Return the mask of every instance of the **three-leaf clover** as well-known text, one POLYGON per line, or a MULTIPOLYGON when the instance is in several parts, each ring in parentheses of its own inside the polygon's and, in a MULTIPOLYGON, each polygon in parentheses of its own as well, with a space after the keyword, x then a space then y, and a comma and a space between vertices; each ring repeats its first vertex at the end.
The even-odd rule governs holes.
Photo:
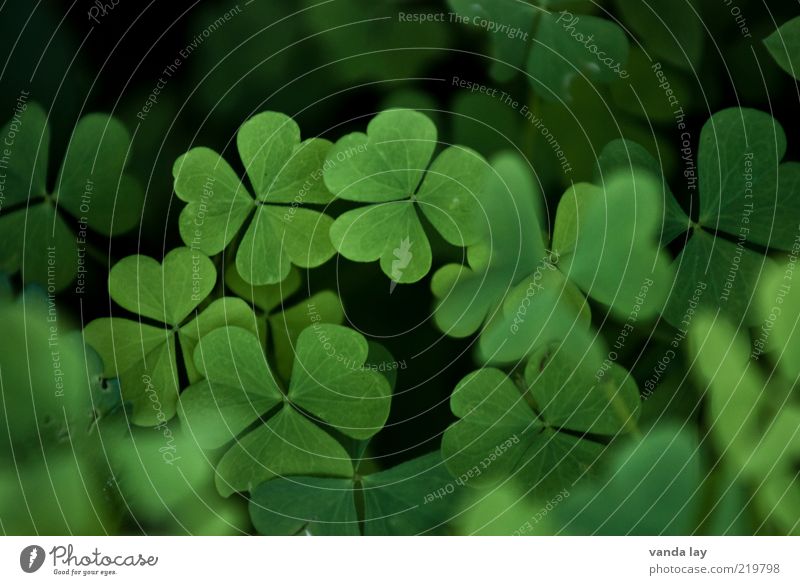
POLYGON ((687 168, 687 190, 691 196, 691 204, 697 204, 696 221, 690 218, 672 194, 654 158, 642 147, 627 141, 615 141, 605 148, 599 160, 601 175, 632 167, 649 171, 660 181, 665 202, 665 213, 661 229, 661 242, 665 245, 681 236, 687 237, 688 241, 673 264, 676 275, 675 284, 663 314, 666 320, 676 328, 690 319, 697 306, 721 310, 738 322, 755 323, 756 317, 752 300, 755 285, 768 260, 751 246, 791 250, 796 238, 797 226, 784 218, 797 217, 800 212, 800 164, 793 162, 780 163, 786 151, 786 137, 779 123, 766 113, 751 109, 733 108, 717 113, 705 124, 701 132, 698 159, 699 177, 687 168))
MULTIPOLYGON (((474 274, 445 267, 434 279, 434 293, 440 300, 438 309, 447 311, 436 321, 457 333, 471 334, 487 315, 491 316, 481 332, 479 347, 481 359, 486 362, 509 363, 523 358, 535 346, 567 334, 576 322, 588 327, 590 319, 587 303, 580 291, 609 308, 615 314, 625 319, 635 313, 637 319, 650 317, 662 308, 672 278, 667 257, 657 244, 658 223, 661 216, 660 186, 645 173, 635 174, 616 174, 602 188, 584 183, 576 184, 563 195, 558 207, 550 251, 545 250, 543 238, 529 237, 519 257, 537 258, 535 268, 503 296, 501 308, 492 311, 492 303, 484 303, 480 291, 489 277, 499 277, 502 286, 509 287, 508 273, 491 265, 476 283, 474 274), (470 309, 471 301, 482 302, 470 309)), ((528 229, 539 229, 528 214, 528 229)), ((492 235, 486 246, 493 246, 498 236, 492 235)))
POLYGON ((569 89, 573 78, 583 75, 592 83, 609 83, 628 74, 624 68, 628 57, 629 43, 622 29, 615 22, 583 14, 574 14, 562 8, 572 9, 572 5, 590 4, 582 0, 551 1, 547 0, 448 0, 451 8, 473 26, 494 27, 498 31, 491 34, 493 62, 490 73, 500 81, 507 81, 524 69, 530 83, 544 99, 551 101, 569 100, 569 89))
POLYGON ((332 148, 325 164, 325 184, 340 199, 371 204, 343 213, 332 225, 330 235, 335 247, 346 258, 359 262, 379 261, 383 272, 397 283, 416 283, 427 274, 432 264, 431 247, 419 215, 420 211, 446 241, 456 246, 468 246, 478 241, 483 219, 477 198, 485 180, 487 165, 483 158, 472 150, 456 146, 447 147, 428 167, 437 143, 437 128, 426 115, 410 110, 388 110, 371 119, 366 133, 352 133, 341 138, 332 148))
POLYGON ((72 133, 54 188, 50 190, 47 182, 50 133, 46 114, 38 104, 31 103, 13 117, 2 130, 5 150, 3 176, 0 180, 0 269, 11 274, 22 270, 24 281, 39 283, 59 292, 72 282, 85 255, 90 230, 105 236, 120 234, 136 226, 140 217, 142 194, 138 183, 124 172, 131 138, 121 123, 114 118, 104 114, 89 114, 80 120, 72 133), (77 220, 78 234, 73 230, 63 216, 63 211, 77 220))
POLYGON ((194 354, 196 366, 205 379, 185 390, 180 399, 180 415, 203 448, 217 448, 237 439, 221 459, 217 468, 217 488, 224 496, 239 491, 247 491, 273 476, 310 474, 337 477, 350 477, 354 471, 349 455, 338 441, 319 425, 328 425, 347 436, 358 439, 369 438, 380 430, 388 418, 391 396, 390 384, 380 373, 364 367, 368 354, 368 344, 363 336, 345 327, 328 324, 316 324, 304 329, 297 341, 294 366, 288 390, 284 392, 266 360, 258 338, 252 333, 237 327, 222 328, 212 332, 201 340, 194 354))
POLYGON ((303 268, 311 268, 321 265, 335 254, 328 235, 332 220, 327 214, 305 208, 303 204, 326 204, 333 200, 323 181, 322 168, 331 143, 315 137, 301 142, 299 127, 289 116, 274 112, 263 112, 245 122, 237 133, 237 148, 254 194, 250 194, 230 165, 217 153, 207 148, 197 147, 182 155, 175 163, 173 170, 176 195, 187 203, 180 216, 180 233, 186 244, 209 255, 215 255, 227 247, 250 219, 236 254, 236 266, 242 278, 253 285, 275 284, 287 278, 293 265, 303 268))
POLYGON ((255 317, 246 302, 234 297, 226 297, 213 301, 198 315, 194 315, 195 310, 207 297, 216 283, 216 268, 205 255, 187 248, 176 248, 167 254, 162 263, 145 256, 128 256, 114 265, 109 276, 109 292, 112 299, 121 307, 139 316, 138 320, 114 317, 94 320, 84 328, 85 341, 100 354, 104 364, 104 375, 109 378, 118 378, 123 399, 133 405, 132 420, 135 424, 149 426, 160 424, 174 416, 181 383, 177 369, 176 336, 182 350, 185 369, 190 382, 196 381, 199 375, 194 366, 193 352, 200 338, 215 329, 229 324, 255 330, 255 317))
POLYGON ((351 478, 334 478, 299 476, 272 479, 257 487, 251 496, 250 509, 254 525, 262 535, 361 535, 371 536, 382 535, 410 535, 443 533, 457 501, 460 486, 456 485, 443 463, 440 453, 437 451, 406 462, 384 471, 363 475, 357 473, 351 478), (359 509, 358 500, 363 501, 363 507, 359 509))
POLYGON ((467 483, 475 487, 494 485, 514 476, 525 485, 546 494, 567 488, 584 475, 603 451, 603 445, 583 435, 612 437, 635 429, 640 400, 637 387, 631 376, 617 364, 612 364, 608 374, 598 379, 599 358, 596 348, 571 341, 584 336, 574 336, 562 343, 554 342, 540 347, 531 355, 524 372, 524 384, 521 388, 503 372, 493 368, 481 369, 465 377, 457 386, 451 398, 451 409, 459 419, 444 432, 441 452, 453 476, 467 478, 467 483))

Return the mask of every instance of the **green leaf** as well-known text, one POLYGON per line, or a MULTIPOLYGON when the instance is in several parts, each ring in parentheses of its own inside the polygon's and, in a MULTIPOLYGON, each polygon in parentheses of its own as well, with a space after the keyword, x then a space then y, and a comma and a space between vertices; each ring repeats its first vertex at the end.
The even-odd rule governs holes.
POLYGON ((217 488, 222 495, 228 496, 237 491, 250 491, 259 484, 275 476, 296 475, 313 475, 336 477, 350 477, 353 473, 351 461, 343 447, 332 437, 286 403, 276 415, 234 444, 221 459, 217 468, 217 488))
POLYGON ((240 299, 231 297, 224 297, 214 301, 201 313, 194 319, 179 329, 178 337, 184 358, 184 363, 190 384, 199 380, 200 375, 195 368, 194 358, 195 350, 199 340, 214 330, 225 326, 238 327, 257 333, 258 329, 255 315, 249 305, 240 299))
POLYGON ((419 281, 429 272, 432 262, 430 244, 411 201, 401 201, 366 206, 344 213, 333 224, 330 235, 336 249, 345 257, 356 262, 368 262, 378 260, 384 273, 397 283, 413 283, 419 281))
POLYGON ((453 479, 443 463, 441 454, 437 451, 380 472, 365 476, 362 481, 362 491, 364 499, 364 536, 440 534, 446 533, 447 522, 455 515, 460 489, 453 484, 453 479), (432 493, 445 488, 446 497, 435 498, 432 493))
POLYGON ((660 310, 667 296, 673 277, 668 258, 658 247, 659 220, 662 214, 660 185, 647 173, 625 173, 611 178, 603 189, 584 184, 577 185, 563 197, 574 197, 579 214, 577 218, 574 248, 560 251, 561 255, 559 266, 566 275, 592 297, 606 305, 623 318, 627 318, 637 306, 640 318, 648 318, 660 310))
POLYGON ((55 293, 64 290, 74 279, 78 258, 78 253, 75 236, 54 206, 48 202, 44 202, 0 216, 0 269, 10 273, 21 272, 24 283, 38 283, 55 293))
POLYGON ((800 79, 800 17, 796 17, 781 25, 777 30, 763 40, 766 47, 773 58, 783 70, 796 79, 800 79))
POLYGON ((332 425, 345 434, 357 439, 368 439, 382 428, 388 418, 391 399, 391 389, 387 379, 379 373, 364 367, 368 354, 368 344, 362 335, 346 327, 328 324, 315 324, 303 330, 297 341, 295 364, 288 396, 291 401, 313 415, 332 425))
POLYGON ((177 196, 188 204, 181 212, 179 223, 181 236, 185 243, 209 255, 220 253, 231 242, 253 210, 254 202, 234 171, 220 155, 208 148, 198 147, 191 150, 177 159, 173 167, 174 186, 177 196))
POLYGON ((321 265, 333 256, 335 252, 330 240, 329 233, 333 220, 327 215, 314 210, 267 205, 262 205, 257 208, 254 219, 248 228, 240 245, 236 258, 237 269, 244 280, 256 286, 260 286, 279 283, 287 278, 291 270, 292 264, 304 268, 313 268, 321 265))
POLYGON ((264 535, 337 535, 358 536, 362 522, 365 535, 409 535, 446 533, 447 524, 455 512, 461 489, 454 484, 437 451, 385 470, 358 478, 345 479, 302 476, 275 478, 260 485, 253 492, 250 504, 251 517, 257 530, 264 535), (363 497, 363 507, 355 502, 363 497))
POLYGON ((603 350, 589 333, 574 333, 559 342, 543 344, 535 349, 525 370, 525 389, 521 390, 500 370, 488 368, 469 374, 456 388, 451 398, 451 408, 459 420, 445 431, 442 442, 442 453, 448 468, 454 476, 475 487, 492 486, 510 477, 541 495, 551 494, 570 488, 576 481, 593 472, 593 465, 603 452, 602 445, 582 436, 587 433, 612 436, 623 432, 635 432, 640 400, 635 383, 621 367, 612 368, 605 378, 601 373, 603 350))
POLYGON ((153 429, 128 430, 121 418, 101 424, 102 441, 109 446, 101 455, 105 468, 106 460, 114 477, 113 481, 125 503, 125 509, 132 515, 135 522, 157 526, 166 533, 195 535, 242 534, 246 529, 246 511, 229 501, 223 500, 215 491, 213 466, 207 454, 200 449, 189 431, 175 422, 160 427, 156 433, 153 429))
POLYGON ((530 84, 546 99, 553 102, 562 99, 570 101, 570 87, 574 78, 584 75, 590 82, 608 84, 618 78, 629 75, 624 68, 628 58, 629 43, 622 29, 615 23, 596 17, 584 15, 574 15, 566 11, 541 15, 536 36, 527 64, 530 84))
POLYGON ((278 182, 279 174, 284 171, 295 147, 300 141, 300 128, 292 118, 278 112, 263 112, 251 118, 243 124, 237 134, 237 145, 239 154, 258 199, 263 201, 267 199, 274 184, 278 182))
MULTIPOLYGON (((588 432, 596 434, 614 435, 635 429, 640 409, 639 391, 631 375, 617 364, 613 364, 607 375, 600 375, 601 360, 589 342, 582 341, 581 345, 554 342, 540 347, 532 354, 525 370, 525 377, 542 419, 551 427, 579 432, 588 432)), ((582 338, 578 336, 571 336, 570 342, 582 338)))
POLYGON ((124 173, 130 145, 130 135, 123 125, 113 117, 103 114, 91 114, 82 118, 75 128, 66 152, 56 185, 56 202, 76 218, 84 218, 89 227, 104 235, 113 235, 129 231, 139 224, 144 194, 136 180, 124 173))
POLYGON ((351 201, 377 203, 407 198, 414 194, 418 187, 436 146, 437 136, 436 128, 426 115, 413 111, 400 109, 382 112, 373 118, 368 125, 367 134, 359 133, 350 134, 337 141, 330 152, 325 167, 325 183, 337 197, 351 201))
POLYGON ((473 26, 475 22, 488 21, 498 26, 505 25, 515 34, 502 34, 498 32, 490 35, 491 54, 494 59, 491 66, 492 76, 499 81, 507 81, 513 77, 524 64, 525 58, 529 50, 528 34, 532 29, 536 19, 543 11, 537 5, 541 3, 513 0, 493 0, 489 1, 461 0, 448 0, 448 6, 473 26))
POLYGON ((461 147, 454 146, 444 150, 433 162, 417 195, 417 200, 423 213, 440 234, 452 245, 463 247, 478 243, 483 220, 480 216, 479 197, 485 185, 489 169, 484 159, 474 151, 461 147))
POLYGON ((295 358, 295 348, 300 333, 309 326, 316 324, 328 323, 340 325, 344 322, 344 312, 341 301, 333 291, 320 291, 306 300, 286 309, 280 313, 269 316, 268 321, 271 338, 273 342, 276 365, 276 370, 283 380, 288 380, 291 375, 295 358))
POLYGON ((283 395, 268 366, 258 339, 249 331, 236 327, 227 327, 213 331, 201 339, 194 354, 196 368, 206 379, 187 388, 180 398, 180 415, 186 426, 203 448, 216 448, 224 445, 236 437, 251 424, 283 400, 283 395))
POLYGON ((234 263, 229 263, 225 270, 225 284, 235 294, 251 303, 266 314, 281 306, 285 299, 291 296, 299 290, 301 285, 301 277, 299 271, 293 267, 286 279, 278 284, 255 286, 244 281, 239 274, 234 263))
POLYGON ((442 455, 446 465, 453 476, 460 478, 467 474, 467 484, 476 487, 489 486, 497 483, 512 474, 517 464, 543 427, 536 415, 512 381, 502 371, 490 368, 477 371, 464 378, 456 387, 450 400, 453 413, 460 419, 446 430, 442 439, 442 455))
POLYGON ((590 327, 591 317, 587 301, 575 285, 547 261, 542 261, 541 266, 511 290, 503 302, 502 310, 487 325, 479 341, 479 355, 482 362, 493 364, 513 364, 522 359, 540 344, 566 336, 573 329, 581 330, 590 327))
POLYGON ((739 323, 755 323, 757 319, 753 292, 760 274, 768 268, 769 260, 739 243, 735 244, 725 239, 713 236, 703 229, 695 229, 686 246, 674 262, 677 273, 671 294, 663 313, 665 319, 674 326, 684 329, 700 307, 715 311, 719 309, 739 323))
POLYGON ((468 250, 469 266, 450 264, 439 269, 432 278, 431 289, 437 300, 434 316, 437 326, 448 335, 455 337, 466 337, 476 332, 488 317, 498 310, 504 296, 525 275, 530 274, 545 257, 545 246, 539 224, 539 204, 541 196, 533 181, 527 163, 520 157, 509 152, 492 158, 493 173, 487 186, 480 194, 480 204, 486 217, 480 242, 468 250))
POLYGON ((128 256, 114 265, 109 276, 109 290, 111 296, 118 305, 132 312, 177 327, 210 293, 216 282, 216 270, 212 262, 200 252, 183 247, 174 249, 167 254, 161 264, 147 256, 128 256))
POLYGON ((123 401, 131 404, 133 411, 131 419, 134 424, 153 427, 170 419, 175 415, 175 405, 178 399, 179 385, 175 349, 175 336, 171 331, 137 322, 115 318, 111 319, 101 318, 90 322, 84 329, 84 339, 102 358, 106 378, 118 378, 123 401))
POLYGON ((355 133, 346 136, 335 144, 325 165, 325 181, 332 192, 343 199, 374 204, 346 212, 333 223, 330 235, 336 249, 345 257, 356 262, 371 262, 379 259, 383 272, 397 283, 415 283, 427 274, 432 264, 430 244, 419 218, 415 203, 446 241, 457 246, 471 245, 480 241, 480 193, 486 184, 487 163, 473 151, 460 147, 450 147, 441 153, 426 172, 436 144, 436 127, 425 115, 409 110, 388 110, 377 115, 368 125, 368 134, 355 133))
POLYGON ((360 532, 354 496, 354 482, 348 479, 300 477, 277 478, 262 484, 254 490, 250 502, 250 512, 255 528, 260 534, 277 536, 302 534, 323 536, 330 535, 359 536, 360 532))
POLYGON ((277 112, 264 112, 255 116, 242 125, 237 136, 238 150, 256 195, 254 200, 231 167, 217 153, 205 148, 195 148, 178 159, 173 169, 176 194, 189 204, 182 211, 180 223, 182 238, 187 245, 211 255, 219 253, 231 243, 250 216, 254 216, 243 237, 236 258, 236 265, 241 277, 248 283, 257 286, 276 284, 283 281, 290 273, 292 264, 305 268, 317 267, 332 257, 334 253, 328 234, 332 219, 325 214, 300 207, 304 203, 329 203, 332 199, 323 182, 323 167, 330 143, 319 138, 300 142, 300 129, 291 118, 277 112), (270 205, 273 203, 288 203, 292 205, 270 205))
POLYGON ((258 339, 253 333, 237 327, 220 328, 202 338, 195 353, 196 368, 205 376, 204 380, 186 389, 180 400, 180 416, 205 448, 220 447, 242 435, 226 452, 218 466, 217 487, 223 495, 252 489, 256 485, 276 475, 315 475, 345 477, 352 474, 352 464, 344 448, 332 437, 308 419, 313 416, 354 438, 367 438, 382 428, 388 417, 391 394, 389 383, 379 372, 363 368, 368 350, 366 341, 360 334, 339 326, 314 324, 298 337, 293 377, 285 398, 267 362, 258 339), (250 425, 264 419, 264 424, 250 425), (273 409, 283 403, 278 412, 273 409))
POLYGON ((678 6, 669 0, 651 0, 646 3, 626 2, 622 0, 616 0, 615 5, 624 22, 639 36, 646 47, 657 57, 684 69, 692 69, 699 63, 703 47, 703 38, 704 30, 700 16, 695 13, 691 1, 680 2, 678 6))
POLYGON ((792 249, 796 228, 782 222, 780 218, 796 216, 800 211, 800 191, 797 187, 800 177, 800 165, 787 166, 779 164, 786 151, 786 137, 779 123, 767 114, 753 109, 733 108, 716 113, 704 126, 701 134, 698 161, 700 176, 701 192, 699 224, 709 229, 723 231, 735 237, 742 237, 748 242, 786 250, 792 249))
POLYGON ((566 532, 574 534, 609 535, 684 535, 694 533, 700 508, 699 488, 702 480, 697 440, 690 431, 667 427, 658 427, 640 442, 629 443, 614 453, 609 462, 608 472, 596 480, 576 487, 553 512, 566 532))
POLYGON ((638 169, 651 173, 653 177, 661 182, 664 211, 661 235, 661 241, 664 245, 671 242, 690 228, 691 221, 672 193, 662 171, 662 166, 644 147, 632 141, 619 139, 609 143, 603 150, 598 160, 598 167, 595 183, 603 184, 616 174, 625 171, 634 172, 638 169))
POLYGON ((12 144, 3 144, 7 150, 8 168, 4 169, 5 181, 2 191, 4 198, 3 207, 11 207, 24 202, 44 198, 47 192, 47 172, 49 152, 50 136, 46 113, 38 104, 32 103, 27 105, 17 119, 12 119, 3 127, 2 136, 13 137, 12 144))

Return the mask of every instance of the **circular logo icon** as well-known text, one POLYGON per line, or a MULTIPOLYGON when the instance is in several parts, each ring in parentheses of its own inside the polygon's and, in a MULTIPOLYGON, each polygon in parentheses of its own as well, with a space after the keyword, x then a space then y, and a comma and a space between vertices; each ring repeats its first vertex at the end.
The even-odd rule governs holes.
POLYGON ((40 569, 44 562, 46 555, 44 549, 37 545, 30 545, 23 549, 20 555, 20 565, 22 570, 27 573, 33 573, 40 569))

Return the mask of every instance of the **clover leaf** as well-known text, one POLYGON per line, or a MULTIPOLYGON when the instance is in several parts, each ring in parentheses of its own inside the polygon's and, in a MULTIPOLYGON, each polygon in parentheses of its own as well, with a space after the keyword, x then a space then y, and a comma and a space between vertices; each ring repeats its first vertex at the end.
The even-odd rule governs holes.
POLYGON ((379 114, 369 122, 367 133, 352 133, 339 140, 330 151, 325 166, 325 183, 336 196, 345 200, 372 204, 343 213, 332 225, 330 235, 336 249, 348 259, 359 262, 379 261, 383 272, 397 283, 415 283, 427 274, 432 264, 430 244, 419 215, 420 211, 448 243, 457 246, 469 246, 478 240, 482 220, 477 198, 485 180, 487 165, 480 155, 471 150, 456 146, 448 147, 428 166, 436 146, 437 129, 426 115, 410 110, 389 110, 379 114))
POLYGON ((236 268, 246 282, 255 285, 277 284, 287 278, 293 265, 303 268, 311 268, 321 265, 334 254, 328 234, 332 219, 324 213, 305 208, 302 204, 328 204, 332 198, 322 180, 322 168, 330 143, 322 139, 312 138, 301 142, 299 128, 292 118, 276 112, 264 112, 244 122, 237 135, 237 146, 254 194, 250 194, 230 165, 216 152, 204 147, 193 148, 176 161, 173 170, 176 195, 187 203, 180 216, 180 230, 184 243, 209 255, 217 254, 227 247, 250 219, 236 253, 236 268))
POLYGON ((487 368, 473 372, 458 384, 451 398, 451 409, 459 419, 444 432, 441 452, 453 476, 467 478, 467 483, 475 488, 496 485, 510 476, 544 494, 556 492, 569 486, 591 470, 591 466, 603 451, 603 445, 584 435, 609 437, 634 430, 639 408, 639 397, 635 382, 623 368, 613 363, 607 376, 597 377, 600 355, 587 336, 579 335, 559 343, 550 343, 538 348, 529 359, 524 374, 524 388, 519 388, 502 370, 487 368))
POLYGON ((363 475, 357 474, 350 478, 328 478, 301 476, 271 479, 254 489, 250 505, 251 516, 257 530, 264 535, 358 535, 363 534, 369 536, 435 534, 445 533, 446 522, 450 519, 460 486, 456 486, 442 461, 441 454, 437 451, 406 462, 384 471, 363 475), (363 499, 363 509, 356 503, 363 499))
POLYGON ((702 21, 694 6, 694 0, 683 1, 678 9, 671 0, 651 0, 647 3, 627 2, 623 0, 615 0, 614 4, 625 23, 634 32, 640 36, 644 45, 657 57, 673 65, 686 69, 691 69, 699 64, 702 55, 704 30, 702 21))
POLYGON ((79 267, 79 241, 83 249, 90 229, 104 236, 116 235, 131 230, 138 223, 143 197, 137 181, 124 172, 131 138, 119 120, 104 114, 88 114, 78 122, 69 141, 54 188, 49 190, 47 180, 50 137, 47 115, 38 104, 30 103, 3 127, 7 164, 0 185, 0 269, 11 274, 23 270, 23 280, 51 287, 55 291, 64 290, 73 280, 79 267), (64 212, 78 221, 78 235, 64 216, 64 212))
MULTIPOLYGON (((661 181, 666 213, 662 228, 662 243, 667 244, 688 231, 688 241, 673 265, 676 273, 675 284, 663 314, 670 324, 677 327, 696 306, 721 310, 738 322, 755 323, 752 298, 755 285, 767 259, 752 249, 753 245, 789 251, 794 244, 796 226, 780 220, 800 214, 800 164, 792 162, 780 163, 786 151, 785 135, 779 123, 767 114, 752 109, 734 108, 718 112, 705 124, 701 133, 698 157, 699 177, 698 221, 691 220, 671 193, 656 161, 640 146, 624 141, 613 142, 604 149, 599 161, 602 175, 624 167, 645 168, 661 181)), ((689 192, 694 195, 696 182, 690 173, 689 192)))
POLYGON ((215 300, 198 314, 192 314, 210 293, 216 283, 216 271, 212 262, 201 253, 187 248, 177 248, 168 253, 161 264, 147 256, 128 256, 113 266, 109 276, 109 294, 119 306, 139 316, 138 320, 115 317, 94 320, 84 328, 85 341, 100 354, 104 364, 104 375, 109 378, 118 378, 123 399, 133 406, 132 422, 149 427, 174 417, 180 386, 175 343, 177 338, 183 354, 185 369, 191 383, 200 377, 193 363, 193 352, 200 338, 211 331, 228 323, 255 330, 255 318, 249 306, 242 299, 227 297, 215 300))
POLYGON ((475 333, 486 319, 495 312, 509 289, 535 270, 537 264, 546 254, 541 230, 537 203, 541 198, 524 161, 515 154, 501 154, 492 159, 491 164, 493 172, 487 185, 480 195, 480 203, 488 219, 484 235, 480 242, 469 248, 467 256, 469 265, 448 264, 436 271, 431 282, 431 289, 437 300, 434 316, 437 327, 452 337, 465 337, 475 333))
POLYGON ((628 443, 608 457, 608 471, 596 480, 577 486, 555 511, 556 520, 569 534, 616 535, 682 535, 695 533, 702 509, 701 486, 703 477, 697 439, 690 430, 658 425, 639 442, 628 443))
POLYGON ((800 79, 800 17, 796 17, 785 23, 763 41, 770 54, 780 67, 787 73, 796 79, 800 79))
MULTIPOLYGON (((504 238, 514 239, 513 229, 499 230, 484 239, 484 249, 497 249, 508 264, 488 265, 488 269, 471 273, 449 265, 438 271, 433 280, 433 291, 439 300, 436 319, 442 329, 459 335, 470 334, 477 330, 487 315, 492 314, 480 334, 479 353, 483 362, 510 363, 525 357, 536 345, 566 335, 576 322, 588 327, 590 320, 589 308, 581 291, 611 309, 614 314, 626 318, 635 311, 638 319, 651 317, 662 308, 672 276, 667 258, 658 246, 658 219, 661 215, 659 185, 645 173, 635 174, 616 174, 602 188, 583 183, 575 185, 563 195, 558 207, 550 252, 546 250, 529 210, 526 220, 533 228, 524 242, 512 241, 512 246, 525 246, 520 252, 505 251, 504 238), (528 270, 535 261, 532 271, 519 280, 513 260, 518 257, 528 270)), ((519 196, 527 191, 521 182, 513 186, 519 196)), ((471 255, 481 260, 488 255, 484 252, 471 255)), ((507 208, 505 214, 514 214, 513 208, 507 208)), ((497 213, 489 207, 489 214, 497 213)))
POLYGON ((569 100, 569 90, 572 80, 582 75, 594 83, 609 83, 627 74, 624 68, 628 57, 629 43, 622 29, 615 22, 583 14, 573 14, 564 8, 590 4, 581 0, 571 0, 552 2, 548 0, 521 1, 517 0, 448 0, 452 9, 473 26, 492 26, 492 75, 499 81, 508 81, 524 68, 530 84, 548 101, 569 100))
POLYGON ((339 325, 317 324, 305 329, 298 337, 292 379, 285 394, 269 367, 257 336, 239 327, 222 328, 212 332, 202 339, 195 352, 195 362, 205 379, 187 388, 180 398, 180 415, 203 448, 219 448, 242 435, 226 452, 217 466, 217 489, 226 496, 236 491, 247 491, 273 476, 297 474, 318 474, 323 476, 346 477, 353 473, 350 458, 340 443, 316 423, 329 425, 345 435, 357 439, 369 438, 382 428, 388 418, 391 394, 388 381, 377 372, 364 368, 368 352, 367 342, 360 334, 339 325), (249 428, 260 419, 266 422, 249 428))

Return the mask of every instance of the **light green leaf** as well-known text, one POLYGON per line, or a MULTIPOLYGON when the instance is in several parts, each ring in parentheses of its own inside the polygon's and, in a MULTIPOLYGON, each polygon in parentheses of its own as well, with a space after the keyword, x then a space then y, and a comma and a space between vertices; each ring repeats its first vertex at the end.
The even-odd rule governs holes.
POLYGON ((689 431, 666 427, 658 427, 640 442, 627 444, 616 452, 609 463, 609 469, 602 478, 570 490, 570 496, 555 509, 554 513, 566 533, 593 535, 691 535, 696 527, 701 502, 699 489, 702 478, 697 440, 689 431))
POLYGON ((174 249, 167 254, 161 264, 147 256, 129 256, 119 261, 112 269, 109 276, 109 289, 111 296, 117 304, 134 313, 177 327, 210 293, 216 282, 216 270, 212 262, 200 252, 183 247, 174 249))
POLYGON ((277 284, 272 285, 254 286, 244 281, 239 274, 234 263, 228 263, 225 272, 225 284, 235 294, 251 303, 266 314, 270 313, 277 307, 281 306, 284 300, 298 291, 301 285, 301 277, 299 271, 293 267, 285 280, 277 284))
POLYGON ((633 141, 619 139, 609 143, 603 150, 598 160, 598 169, 595 182, 602 185, 617 173, 625 171, 634 172, 638 169, 648 171, 655 178, 661 182, 664 213, 660 240, 664 246, 671 242, 690 228, 691 221, 675 198, 669 187, 663 174, 661 165, 645 148, 633 141))
POLYGON ((336 196, 353 201, 378 203, 407 198, 414 194, 428 165, 436 145, 437 135, 436 128, 426 115, 410 110, 388 110, 377 115, 369 123, 366 135, 361 133, 350 134, 339 140, 332 148, 325 166, 325 183, 336 196))
POLYGON ((187 388, 181 396, 179 411, 186 427, 204 448, 220 447, 233 439, 255 421, 283 400, 283 395, 268 366, 258 339, 252 332, 236 327, 226 327, 214 331, 202 338, 194 354, 196 368, 206 379, 187 388))
POLYGON ((481 215, 479 199, 491 171, 488 164, 479 154, 466 148, 454 146, 446 149, 433 162, 417 195, 417 200, 423 213, 445 239, 453 245, 463 247, 478 243, 481 235, 482 227, 485 222, 481 215))
POLYGON ((432 261, 430 244, 411 201, 399 201, 366 206, 344 213, 332 225, 330 235, 336 249, 348 259, 359 262, 368 262, 380 259, 381 267, 384 273, 398 283, 411 283, 419 281, 429 272, 432 261))
POLYGON ((344 322, 344 311, 339 297, 333 291, 320 291, 306 300, 286 309, 282 312, 269 316, 268 321, 276 363, 276 370, 283 380, 289 380, 294 365, 297 341, 301 332, 309 326, 316 324, 329 323, 339 325, 344 322))
POLYGON ((251 118, 242 125, 237 134, 237 145, 239 154, 258 199, 263 201, 267 200, 279 174, 284 171, 296 145, 300 143, 300 128, 293 119, 281 113, 273 112, 263 112, 251 118))
POLYGON ((175 349, 175 336, 171 331, 124 319, 104 319, 93 320, 84 329, 84 340, 102 357, 105 377, 118 379, 123 400, 133 406, 131 421, 137 425, 152 426, 165 422, 175 415, 179 386, 175 349))
POLYGON ((208 148, 199 147, 191 150, 177 159, 173 167, 174 185, 177 196, 188 204, 182 211, 180 217, 180 231, 184 243, 209 255, 217 254, 231 242, 254 208, 254 201, 233 170, 221 156, 208 148))
POLYGON ((334 477, 352 477, 353 469, 349 456, 342 446, 333 438, 290 406, 286 404, 277 414, 236 443, 223 457, 217 467, 217 488, 222 495, 228 496, 237 491, 249 491, 259 484, 275 476, 298 475, 314 475, 334 477))
POLYGON ((578 200, 577 207, 580 211, 577 218, 575 249, 560 256, 559 267, 566 275, 593 298, 608 306, 625 319, 637 308, 640 318, 648 318, 660 310, 668 294, 673 277, 668 258, 658 245, 659 221, 662 214, 660 186, 651 176, 640 172, 633 174, 625 173, 612 177, 604 187, 600 188, 585 184, 576 185, 565 197, 573 196, 578 200))
POLYGON ((224 297, 214 301, 199 315, 180 329, 178 337, 189 381, 193 383, 199 380, 200 375, 195 368, 194 355, 199 340, 214 330, 226 326, 243 328, 257 334, 258 329, 255 315, 249 305, 239 298, 224 297))
POLYGON ((292 264, 305 268, 317 267, 332 257, 335 251, 330 241, 329 231, 333 221, 329 216, 313 210, 266 205, 258 207, 253 221, 247 229, 236 256, 236 265, 240 274, 245 281, 257 286, 280 283, 288 277, 292 264))
POLYGON ((378 372, 364 367, 368 354, 368 344, 362 335, 348 328, 329 324, 314 324, 304 330, 298 338, 295 362, 290 389, 288 395, 292 402, 335 427, 346 435, 359 439, 369 438, 382 428, 388 418, 391 399, 391 389, 387 379, 378 372))
POLYGON ((466 337, 476 332, 488 317, 498 310, 503 298, 522 277, 531 273, 545 257, 545 247, 539 221, 539 205, 541 196, 531 177, 529 168, 521 157, 506 152, 492 159, 493 172, 486 187, 480 194, 480 202, 485 218, 480 242, 468 249, 469 266, 450 264, 439 269, 432 278, 431 289, 437 300, 434 316, 437 326, 448 335, 455 337, 466 337))

